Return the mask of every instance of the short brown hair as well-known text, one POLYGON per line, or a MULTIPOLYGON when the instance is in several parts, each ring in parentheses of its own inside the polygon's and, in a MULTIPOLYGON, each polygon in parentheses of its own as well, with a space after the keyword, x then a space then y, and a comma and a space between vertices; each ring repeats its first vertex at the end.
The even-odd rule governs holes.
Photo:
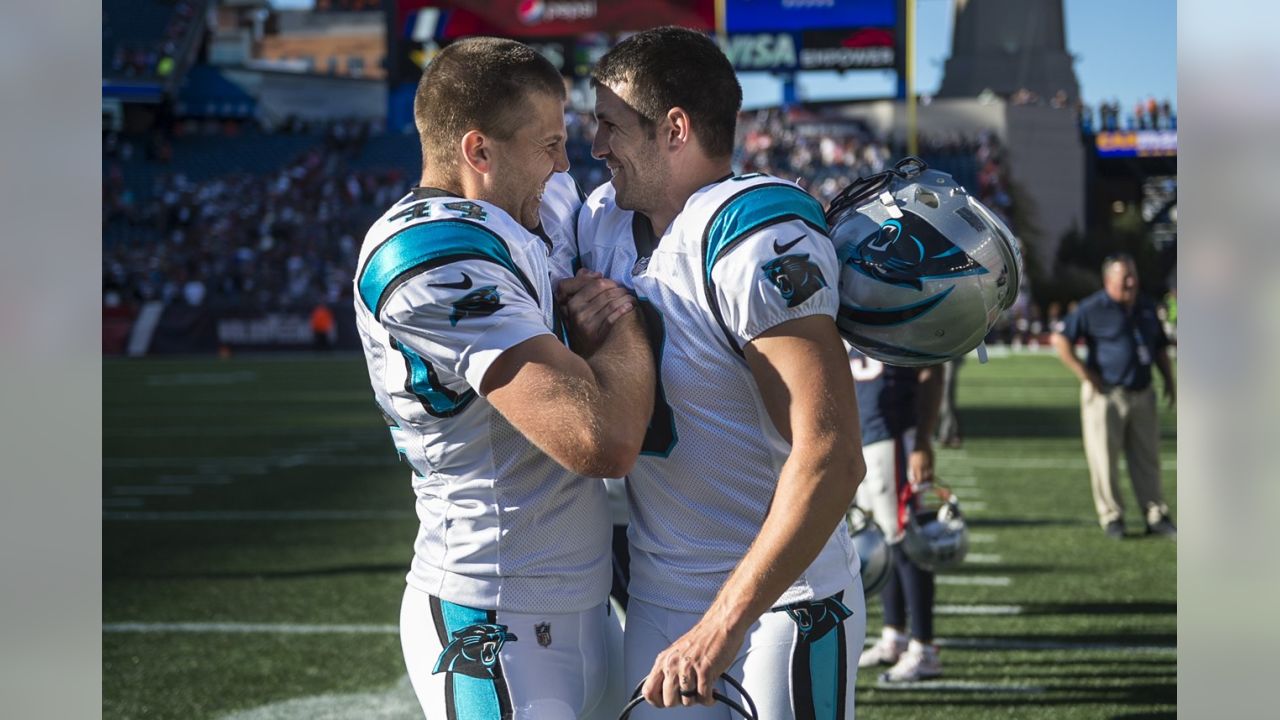
POLYGON ((454 161, 456 149, 463 135, 473 129, 503 140, 511 138, 519 127, 526 98, 532 93, 542 92, 561 99, 565 98, 565 88, 559 72, 548 60, 528 46, 513 40, 485 37, 473 37, 452 43, 439 52, 425 69, 417 87, 414 102, 415 123, 421 142, 424 167, 447 172, 454 161))
POLYGON ((698 139, 705 153, 714 159, 732 155, 738 113, 742 102, 742 90, 732 65, 716 43, 704 34, 686 28, 667 26, 641 32, 621 42, 602 57, 592 72, 593 85, 629 84, 635 109, 641 116, 645 129, 652 129, 671 108, 681 107, 689 114, 698 130, 698 139))

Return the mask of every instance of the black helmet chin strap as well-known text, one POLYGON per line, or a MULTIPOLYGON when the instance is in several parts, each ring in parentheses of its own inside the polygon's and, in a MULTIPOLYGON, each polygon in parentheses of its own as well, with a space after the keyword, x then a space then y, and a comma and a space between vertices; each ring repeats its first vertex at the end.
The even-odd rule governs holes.
POLYGON ((846 209, 859 207, 872 198, 886 190, 893 179, 911 180, 928 169, 927 163, 915 156, 907 156, 898 161, 891 169, 865 177, 860 177, 843 190, 832 202, 826 216, 829 225, 833 225, 837 217, 846 209))

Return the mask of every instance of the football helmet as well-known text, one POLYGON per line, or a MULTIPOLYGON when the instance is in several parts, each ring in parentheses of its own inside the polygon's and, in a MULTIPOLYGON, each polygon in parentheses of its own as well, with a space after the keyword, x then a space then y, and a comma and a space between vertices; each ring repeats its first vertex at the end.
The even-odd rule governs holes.
POLYGON ((962 562, 967 554, 969 542, 968 529, 956 497, 948 488, 934 484, 921 489, 930 491, 941 503, 937 509, 921 509, 908 514, 901 548, 915 565, 930 572, 954 568, 962 562))
POLYGON ((847 521, 853 544, 860 561, 860 572, 865 596, 874 596, 887 582, 892 567, 889 548, 883 532, 862 508, 854 507, 847 513, 847 521))
POLYGON ((856 180, 833 200, 826 216, 840 263, 838 327, 845 339, 866 355, 896 366, 930 366, 958 357, 979 346, 1002 312, 1013 304, 1024 272, 1018 243, 1003 221, 973 197, 947 173, 931 170, 920 158, 906 157, 884 172, 856 180))

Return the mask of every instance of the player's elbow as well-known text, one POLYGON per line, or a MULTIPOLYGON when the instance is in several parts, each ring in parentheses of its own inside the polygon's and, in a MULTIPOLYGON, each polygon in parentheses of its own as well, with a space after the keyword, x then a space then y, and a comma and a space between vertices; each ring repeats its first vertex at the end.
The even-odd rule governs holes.
POLYGON ((602 467, 601 477, 622 477, 630 473, 636 462, 641 449, 642 437, 631 437, 624 433, 612 432, 601 444, 597 459, 602 467))
POLYGON ((865 476, 867 469, 863 455, 860 448, 856 448, 843 459, 843 470, 841 474, 844 479, 840 484, 839 498, 840 506, 846 508, 852 505, 858 488, 865 476))
POLYGON ((622 477, 628 474, 634 466, 640 451, 642 438, 632 438, 623 433, 607 431, 601 431, 584 437, 569 469, 581 475, 592 477, 622 477))

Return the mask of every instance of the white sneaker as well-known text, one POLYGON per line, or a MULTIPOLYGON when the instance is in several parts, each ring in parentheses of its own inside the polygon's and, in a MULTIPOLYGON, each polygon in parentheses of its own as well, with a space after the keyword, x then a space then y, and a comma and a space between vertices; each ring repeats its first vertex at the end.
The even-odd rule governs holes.
POLYGON ((882 636, 872 647, 866 649, 861 653, 858 664, 859 669, 881 665, 893 665, 898 662, 900 657, 906 652, 908 644, 906 638, 896 639, 882 636))
POLYGON ((880 675, 879 680, 886 682, 911 682, 940 677, 943 673, 937 649, 930 645, 921 645, 913 642, 891 669, 880 675))

